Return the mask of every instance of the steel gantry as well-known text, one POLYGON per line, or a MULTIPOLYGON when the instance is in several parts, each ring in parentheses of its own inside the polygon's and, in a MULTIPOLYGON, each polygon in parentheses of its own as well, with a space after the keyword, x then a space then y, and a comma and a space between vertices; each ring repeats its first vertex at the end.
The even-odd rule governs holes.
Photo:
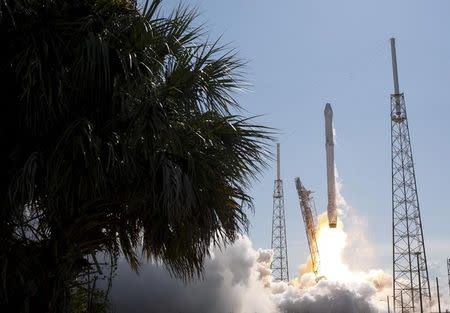
POLYGON ((415 172, 404 95, 399 90, 395 42, 393 37, 391 43, 392 61, 394 81, 394 93, 390 96, 391 108, 391 146, 392 168, 392 225, 393 247, 393 292, 394 312, 405 313, 419 311, 419 305, 422 306, 422 297, 424 301, 431 298, 424 238, 417 189, 415 172))
POLYGON ((278 142, 277 147, 277 176, 274 183, 273 204, 272 231, 271 247, 273 251, 273 257, 271 265, 272 275, 275 281, 289 281, 288 262, 287 241, 286 234, 285 213, 284 204, 283 185, 280 172, 280 145, 278 142))

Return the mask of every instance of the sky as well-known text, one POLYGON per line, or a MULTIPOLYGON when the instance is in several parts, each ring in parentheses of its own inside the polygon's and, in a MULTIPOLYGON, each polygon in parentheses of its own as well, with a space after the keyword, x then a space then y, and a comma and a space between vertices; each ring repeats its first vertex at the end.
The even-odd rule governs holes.
MULTIPOLYGON (((335 162, 343 187, 341 191, 352 211, 347 213, 346 227, 354 227, 363 230, 363 234, 374 250, 373 258, 363 265, 392 271, 390 123, 390 95, 393 91, 393 86, 389 38, 396 37, 400 90, 405 93, 423 227, 431 280, 437 275, 444 281, 445 257, 450 257, 450 211, 448 197, 450 186, 450 142, 448 138, 450 131, 450 87, 450 0, 421 1, 403 0, 352 1, 318 0, 299 1, 237 0, 191 0, 182 2, 197 8, 211 39, 222 36, 222 41, 237 49, 240 58, 249 61, 245 72, 252 91, 236 94, 237 98, 245 110, 242 114, 248 116, 263 115, 257 119, 262 124, 278 129, 277 141, 281 143, 281 171, 284 187, 290 277, 297 275, 297 266, 305 261, 308 250, 294 179, 298 175, 306 187, 314 191, 316 207, 319 213, 326 209, 326 178, 324 125, 323 110, 326 102, 331 102, 334 113, 334 127, 336 132, 335 162)), ((276 168, 274 161, 260 176, 248 192, 254 197, 255 213, 249 212, 251 224, 249 236, 256 248, 270 248, 273 186, 276 168)), ((162 5, 168 11, 178 5, 179 1, 165 0, 162 5)))

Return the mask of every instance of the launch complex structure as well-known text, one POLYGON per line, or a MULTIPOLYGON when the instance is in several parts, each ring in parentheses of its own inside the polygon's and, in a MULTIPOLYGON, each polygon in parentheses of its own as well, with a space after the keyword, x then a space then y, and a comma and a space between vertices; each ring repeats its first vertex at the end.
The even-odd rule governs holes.
POLYGON ((271 244, 271 248, 273 252, 273 259, 271 264, 272 276, 275 281, 282 281, 289 282, 288 260, 286 232, 285 215, 284 203, 283 184, 280 171, 280 144, 277 142, 277 177, 274 182, 273 203, 272 233, 271 244))
MULTIPOLYGON (((419 204, 416 180, 404 94, 400 92, 398 76, 395 39, 390 38, 391 49, 394 90, 390 97, 391 142, 392 216, 393 291, 393 312, 401 313, 424 312, 424 305, 429 309, 431 304, 431 295, 423 230, 419 204)), ((283 189, 282 181, 280 177, 280 147, 277 143, 277 178, 274 185, 273 204, 272 237, 272 246, 274 257, 271 267, 275 281, 289 281, 287 246, 283 189)), ((305 188, 298 177, 295 182, 299 198, 301 211, 304 223, 311 257, 312 269, 318 280, 320 259, 316 231, 317 216, 315 212, 311 192, 305 188)), ((328 202, 328 220, 330 229, 336 227, 337 220, 336 207, 336 197, 334 167, 334 149, 332 125, 332 113, 331 105, 327 103, 324 114, 325 120, 328 202)), ((450 258, 447 262, 450 290, 450 258)))
MULTIPOLYGON (((284 198, 282 181, 280 177, 280 145, 278 142, 277 147, 277 178, 274 183, 273 204, 272 231, 272 242, 271 247, 274 253, 271 267, 274 280, 279 281, 289 281, 288 267, 287 246, 285 219, 284 198)), ((317 214, 312 196, 312 191, 306 189, 297 176, 295 183, 299 199, 301 212, 305 228, 310 254, 310 259, 313 273, 316 275, 316 279, 320 280, 319 269, 320 260, 317 239, 317 214)), ((327 209, 328 223, 330 228, 336 228, 337 222, 336 191, 336 186, 334 162, 334 145, 332 120, 334 115, 331 106, 328 102, 324 109, 325 125, 325 138, 327 175, 328 202, 327 209)))
POLYGON ((312 196, 312 191, 306 189, 303 185, 298 177, 295 180, 295 182, 299 198, 301 211, 305 227, 306 233, 310 254, 312 270, 318 279, 319 275, 319 261, 320 263, 319 252, 317 242, 317 230, 316 226, 317 220, 317 214, 312 196))
POLYGON ((447 261, 447 266, 448 276, 448 280, 449 292, 450 294, 450 258, 448 258, 447 261))
POLYGON ((397 66, 395 39, 391 38, 391 48, 394 89, 394 93, 390 95, 391 109, 390 115, 391 122, 392 208, 393 269, 393 302, 394 312, 408 313, 418 311, 423 312, 424 298, 429 306, 431 299, 431 295, 424 238, 417 189, 415 172, 410 137, 404 94, 400 93, 397 66))
MULTIPOLYGON (((273 251, 273 260, 271 264, 272 274, 275 281, 289 281, 288 266, 287 245, 283 188, 280 171, 280 145, 278 142, 277 147, 277 177, 274 183, 273 204, 272 231, 272 236, 271 247, 273 251)), ((312 192, 305 188, 297 176, 295 183, 298 194, 302 216, 305 228, 310 254, 311 266, 317 280, 321 278, 319 275, 319 267, 320 261, 317 240, 317 214, 312 196, 312 192)), ((329 228, 336 228, 337 222, 336 194, 334 160, 334 146, 332 120, 333 116, 331 105, 327 103, 324 110, 325 124, 325 137, 327 173, 328 203, 327 210, 329 228)))
MULTIPOLYGON (((392 224, 393 284, 393 311, 400 313, 424 312, 424 304, 429 307, 431 302, 431 295, 423 230, 417 188, 414 164, 404 94, 400 92, 398 76, 395 38, 390 38, 391 49, 394 90, 390 97, 391 142, 392 224)), ((280 176, 280 147, 277 143, 277 178, 274 184, 272 230, 272 247, 274 256, 271 267, 275 281, 289 281, 283 185, 280 176)), ((318 276, 320 260, 316 230, 317 216, 315 212, 311 192, 305 188, 298 177, 295 181, 298 194, 309 247, 313 272, 318 276)), ((325 119, 328 201, 328 220, 330 229, 336 227, 337 220, 336 207, 336 197, 334 167, 334 149, 332 125, 332 113, 331 105, 327 104, 324 111, 325 119)), ((450 258, 447 262, 450 290, 450 258)))

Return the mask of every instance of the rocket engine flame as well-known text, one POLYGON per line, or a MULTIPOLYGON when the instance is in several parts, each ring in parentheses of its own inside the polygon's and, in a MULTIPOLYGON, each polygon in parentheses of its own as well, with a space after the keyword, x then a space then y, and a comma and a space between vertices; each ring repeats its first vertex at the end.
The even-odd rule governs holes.
MULTIPOLYGON (((138 313, 159 312, 176 313, 180 312, 187 313, 201 312, 210 313, 245 313, 249 312, 270 313, 290 312, 295 313, 361 313, 387 313, 386 296, 391 294, 392 277, 381 270, 353 271, 345 259, 344 252, 349 249, 348 240, 355 234, 351 232, 347 234, 344 228, 343 215, 351 211, 340 194, 340 183, 336 181, 336 196, 339 218, 335 228, 329 228, 327 211, 318 216, 317 231, 317 242, 321 257, 318 274, 326 278, 317 280, 310 262, 302 266, 299 276, 287 283, 274 281, 270 269, 272 250, 255 250, 247 236, 239 237, 236 242, 223 249, 211 247, 211 258, 205 262, 205 280, 186 284, 173 278, 164 269, 150 263, 138 278, 130 279, 131 272, 127 274, 124 268, 125 263, 121 262, 117 282, 113 284, 112 295, 113 308, 119 313, 132 311, 138 313)), ((355 249, 354 254, 364 252, 355 249)), ((360 255, 356 255, 355 259, 360 261, 360 255)))
POLYGON ((319 272, 319 276, 323 276, 330 280, 339 281, 345 281, 350 276, 348 266, 343 263, 343 252, 346 245, 347 234, 343 231, 343 224, 340 220, 337 224, 335 228, 329 228, 328 217, 326 213, 322 213, 318 218, 317 241, 320 257, 319 272))
MULTIPOLYGON (((341 312, 339 302, 349 297, 355 307, 346 309, 342 312, 358 312, 362 311, 373 312, 384 312, 387 306, 386 297, 391 294, 392 277, 379 269, 373 269, 366 271, 353 271, 345 259, 344 253, 349 249, 348 243, 349 237, 344 227, 344 214, 352 211, 340 192, 342 185, 336 178, 335 184, 336 188, 336 207, 337 222, 335 228, 330 228, 328 212, 324 212, 318 216, 317 227, 317 244, 320 256, 320 261, 317 278, 313 273, 310 258, 308 258, 307 263, 299 268, 299 277, 292 280, 290 284, 299 293, 302 300, 302 308, 297 312, 304 312, 304 304, 311 305, 311 312, 341 312), (329 302, 319 304, 320 300, 324 296, 328 297, 329 302), (309 303, 308 297, 315 299, 316 306, 309 303)), ((365 253, 358 250, 354 251, 356 261, 361 256, 356 253, 365 253)), ((337 171, 334 169, 337 178, 337 171)))

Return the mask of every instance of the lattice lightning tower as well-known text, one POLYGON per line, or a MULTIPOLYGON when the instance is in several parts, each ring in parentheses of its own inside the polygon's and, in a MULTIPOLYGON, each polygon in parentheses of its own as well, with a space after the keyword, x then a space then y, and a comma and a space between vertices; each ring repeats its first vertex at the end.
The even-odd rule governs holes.
POLYGON ((405 313, 419 311, 420 295, 421 291, 424 300, 430 300, 431 296, 422 226, 411 145, 404 96, 399 90, 395 43, 395 39, 391 37, 391 45, 394 85, 394 92, 391 96, 391 146, 392 168, 392 216, 393 238, 393 290, 394 312, 405 313), (417 254, 420 259, 417 263, 417 254))
POLYGON ((448 258, 447 261, 448 278, 449 291, 450 293, 450 258, 448 258))
POLYGON ((289 281, 287 243, 286 235, 285 214, 284 206, 283 185, 280 176, 280 144, 277 142, 277 177, 274 183, 273 204, 272 231, 271 247, 273 251, 273 260, 271 264, 272 274, 275 281, 289 281))

